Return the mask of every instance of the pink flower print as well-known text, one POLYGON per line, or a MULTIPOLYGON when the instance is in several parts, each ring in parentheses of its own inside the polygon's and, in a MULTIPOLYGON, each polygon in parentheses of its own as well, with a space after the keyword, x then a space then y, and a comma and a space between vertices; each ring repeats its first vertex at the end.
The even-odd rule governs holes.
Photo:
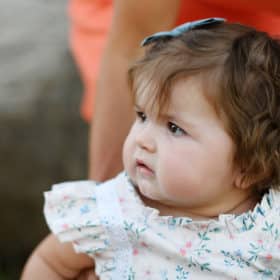
POLYGON ((263 240, 259 239, 257 242, 261 245, 262 243, 263 245, 263 240))
POLYGON ((68 200, 69 198, 69 196, 68 195, 64 195, 63 198, 63 200, 68 200))
POLYGON ((271 254, 267 254, 265 258, 267 259, 265 260, 271 261, 272 259, 272 255, 271 254))
POLYGON ((187 249, 190 249, 192 247, 192 243, 193 242, 189 241, 187 242, 186 242, 184 247, 180 248, 180 253, 183 257, 184 256, 187 254, 187 249))
POLYGON ((150 270, 146 270, 145 273, 146 275, 150 275, 151 273, 151 271, 150 270))
POLYGON ((66 230, 69 229, 69 225, 67 224, 62 224, 62 229, 66 230))
POLYGON ((186 249, 182 248, 180 250, 180 254, 183 256, 187 255, 186 254, 186 249))
POLYGON ((133 254, 134 256, 139 254, 139 252, 137 248, 134 248, 133 250, 133 254))
POLYGON ((122 197, 120 197, 119 200, 120 203, 122 203, 126 200, 122 197))
POLYGON ((141 242, 140 245, 145 248, 148 248, 148 246, 145 242, 141 242))

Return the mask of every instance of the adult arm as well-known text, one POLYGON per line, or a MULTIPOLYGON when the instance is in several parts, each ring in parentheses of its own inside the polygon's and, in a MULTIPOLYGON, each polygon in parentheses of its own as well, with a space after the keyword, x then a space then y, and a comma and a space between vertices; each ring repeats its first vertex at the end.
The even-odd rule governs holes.
POLYGON ((89 151, 89 177, 95 180, 102 181, 112 177, 118 173, 122 168, 122 147, 125 138, 133 121, 134 117, 132 102, 127 83, 127 71, 132 62, 138 57, 142 50, 139 46, 142 39, 146 36, 161 30, 167 30, 174 26, 179 10, 180 0, 119 0, 115 0, 112 24, 107 45, 103 55, 99 77, 97 84, 94 113, 91 125, 89 151))
MULTIPOLYGON (((94 266, 94 262, 91 258, 84 254, 78 254, 75 252, 71 243, 63 243, 59 242, 55 236, 51 234, 47 238, 43 240, 35 250, 27 262, 24 268, 21 280, 29 280, 33 279, 48 280, 78 279, 82 271, 90 268, 93 272, 94 266)), ((79 278, 82 279, 86 279, 97 280, 96 275, 95 277, 92 272, 90 276, 83 275, 89 278, 79 278)))

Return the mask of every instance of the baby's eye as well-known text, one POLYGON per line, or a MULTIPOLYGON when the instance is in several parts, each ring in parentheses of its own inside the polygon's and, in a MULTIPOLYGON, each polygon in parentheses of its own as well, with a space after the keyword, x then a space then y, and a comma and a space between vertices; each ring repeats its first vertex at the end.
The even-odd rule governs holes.
POLYGON ((168 122, 167 127, 168 125, 168 130, 173 134, 176 136, 181 136, 186 134, 186 132, 175 124, 171 122, 168 122))
POLYGON ((137 118, 140 119, 141 122, 144 122, 145 121, 147 117, 146 116, 143 112, 139 111, 136 111, 137 118))

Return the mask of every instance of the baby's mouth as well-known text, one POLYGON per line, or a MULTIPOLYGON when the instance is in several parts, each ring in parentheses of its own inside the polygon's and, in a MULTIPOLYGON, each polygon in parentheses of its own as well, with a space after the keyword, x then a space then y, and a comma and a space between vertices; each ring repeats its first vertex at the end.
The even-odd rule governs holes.
POLYGON ((136 160, 136 167, 142 174, 147 175, 153 175, 154 173, 154 172, 147 164, 146 165, 144 161, 140 160, 136 160))

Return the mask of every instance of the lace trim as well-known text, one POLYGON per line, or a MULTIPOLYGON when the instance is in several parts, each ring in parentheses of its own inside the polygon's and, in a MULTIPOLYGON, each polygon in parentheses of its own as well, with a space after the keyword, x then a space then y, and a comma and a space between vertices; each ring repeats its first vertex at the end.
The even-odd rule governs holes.
POLYGON ((116 184, 118 184, 118 180, 112 180, 96 188, 97 207, 99 214, 101 223, 104 227, 106 231, 109 238, 109 245, 112 249, 114 255, 113 260, 114 258, 115 269, 111 273, 112 280, 119 280, 128 279, 129 275, 129 271, 131 267, 132 263, 132 247, 130 243, 126 232, 123 226, 123 218, 120 206, 118 197, 116 191, 116 184))
POLYGON ((146 206, 140 198, 136 191, 134 186, 127 174, 125 174, 126 182, 127 186, 131 193, 137 205, 139 205, 142 207, 142 211, 149 211, 150 213, 149 217, 150 217, 152 223, 155 222, 159 224, 166 224, 170 226, 176 227, 199 228, 202 226, 210 226, 214 228, 218 227, 222 229, 227 228, 230 224, 232 229, 237 232, 242 232, 250 230, 257 224, 261 223, 271 212, 273 208, 280 214, 280 191, 271 188, 268 192, 264 194, 262 200, 251 210, 239 215, 229 214, 221 214, 217 219, 201 220, 196 221, 188 217, 161 216, 157 209, 146 206))

